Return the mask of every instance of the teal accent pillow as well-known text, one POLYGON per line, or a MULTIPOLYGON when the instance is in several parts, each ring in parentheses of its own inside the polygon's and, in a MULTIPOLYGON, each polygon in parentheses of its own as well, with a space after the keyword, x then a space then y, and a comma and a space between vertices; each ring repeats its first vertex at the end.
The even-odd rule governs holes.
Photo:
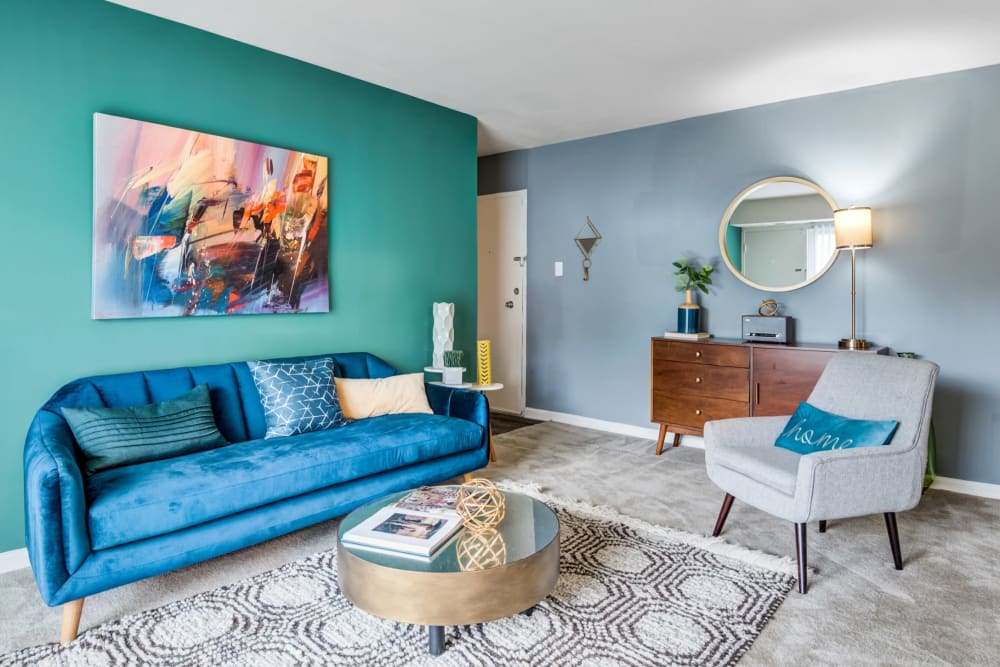
POLYGON ((186 394, 160 403, 120 408, 92 407, 63 407, 62 412, 84 454, 86 473, 91 474, 112 468, 168 458, 227 445, 228 443, 217 428, 212 409, 208 384, 200 384, 186 394))
POLYGON ((806 402, 801 402, 776 441, 775 446, 780 447, 803 454, 852 448, 882 446, 890 442, 898 426, 898 422, 894 420, 877 421, 871 420, 853 419, 833 414, 819 409, 806 402))

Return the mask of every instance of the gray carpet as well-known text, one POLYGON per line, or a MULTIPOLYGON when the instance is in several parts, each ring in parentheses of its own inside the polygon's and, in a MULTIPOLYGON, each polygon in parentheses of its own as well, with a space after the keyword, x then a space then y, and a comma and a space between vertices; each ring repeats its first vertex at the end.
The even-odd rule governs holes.
MULTIPOLYGON (((742 660, 741 665, 935 665, 992 665, 1000 654, 1000 501, 930 490, 915 510, 898 516, 905 571, 895 572, 881 516, 830 522, 828 533, 809 532, 810 563, 815 569, 808 596, 792 592, 742 660)), ((605 504, 645 521, 701 534, 711 531, 722 495, 705 476, 702 451, 689 448, 668 449, 661 458, 653 455, 654 442, 545 422, 495 437, 499 461, 487 468, 487 476, 534 481, 554 495, 605 504)), ((83 611, 84 628, 234 582, 335 546, 335 533, 327 523, 240 552, 89 598, 83 611)), ((60 614, 41 603, 29 570, 0 575, 0 653, 45 642, 58 636, 60 614)), ((723 535, 734 543, 780 555, 794 555, 794 535, 792 526, 736 502, 723 535)))

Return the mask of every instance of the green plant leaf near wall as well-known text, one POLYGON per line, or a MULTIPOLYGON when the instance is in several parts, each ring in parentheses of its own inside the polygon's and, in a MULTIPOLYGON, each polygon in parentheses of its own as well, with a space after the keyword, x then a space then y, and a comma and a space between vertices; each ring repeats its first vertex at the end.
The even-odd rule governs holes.
POLYGON ((447 301, 456 303, 456 347, 473 349, 476 323, 476 121, 472 117, 263 50, 98 0, 36 0, 8 5, 0 29, 0 82, 7 102, 0 107, 0 194, 4 203, 3 331, 0 373, 7 387, 0 405, 0 552, 24 546, 21 458, 24 437, 34 412, 65 382, 84 375, 322 352, 370 351, 407 370, 417 370, 430 362, 431 302, 447 301), (210 317, 183 319, 93 321, 90 317, 92 198, 92 113, 103 112, 318 153, 330 157, 330 261, 332 308, 329 314, 210 317))

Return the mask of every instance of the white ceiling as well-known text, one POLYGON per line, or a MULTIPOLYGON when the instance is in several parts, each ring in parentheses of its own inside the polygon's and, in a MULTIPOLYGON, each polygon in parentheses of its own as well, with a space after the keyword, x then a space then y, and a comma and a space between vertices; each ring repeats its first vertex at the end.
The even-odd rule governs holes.
POLYGON ((229 37, 471 114, 479 119, 479 151, 482 156, 712 113, 897 80, 1000 63, 1000 2, 993 0, 483 0, 111 0, 120 4, 229 37))

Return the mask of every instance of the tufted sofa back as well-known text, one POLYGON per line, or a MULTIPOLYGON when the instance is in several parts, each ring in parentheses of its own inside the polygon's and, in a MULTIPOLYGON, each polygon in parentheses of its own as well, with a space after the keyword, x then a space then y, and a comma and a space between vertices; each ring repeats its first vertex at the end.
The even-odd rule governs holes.
MULTIPOLYGON (((259 395, 246 361, 221 364, 124 373, 83 378, 70 382, 57 391, 42 408, 62 418, 61 407, 103 406, 108 407, 126 407, 159 402, 178 396, 203 383, 209 385, 215 419, 222 434, 231 443, 263 438, 266 431, 266 425, 259 395)), ((395 375, 398 371, 379 358, 368 353, 361 352, 275 359, 271 361, 300 361, 331 356, 335 362, 335 373, 338 377, 353 378, 377 378, 395 375)))

